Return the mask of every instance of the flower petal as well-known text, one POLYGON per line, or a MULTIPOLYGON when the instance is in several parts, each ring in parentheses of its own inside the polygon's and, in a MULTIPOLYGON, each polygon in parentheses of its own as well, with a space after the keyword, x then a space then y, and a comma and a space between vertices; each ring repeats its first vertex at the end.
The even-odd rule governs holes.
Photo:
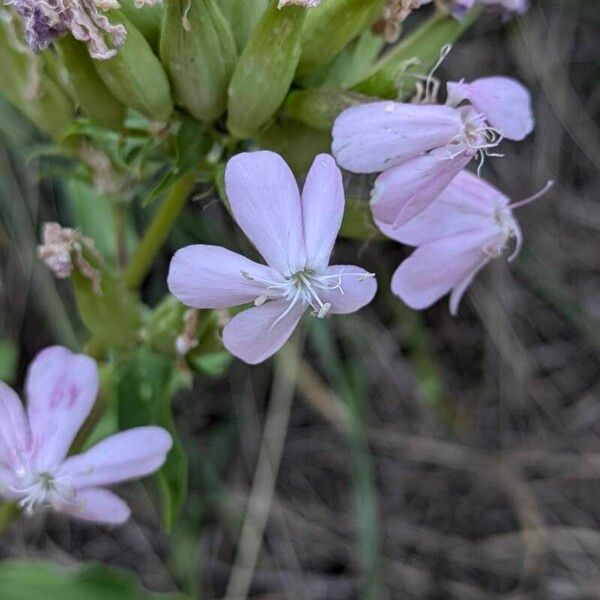
POLYGON ((14 390, 4 383, 0 381, 0 465, 4 464, 5 466, 16 467, 18 463, 16 461, 20 454, 28 450, 30 446, 30 435, 29 426, 22 403, 14 390))
POLYGON ((447 144, 464 129, 460 113, 452 107, 437 105, 419 105, 382 101, 355 106, 343 111, 334 123, 332 151, 339 165, 352 172, 359 173, 381 172, 389 168, 400 164, 425 152, 447 144))
POLYGON ((228 323, 223 332, 223 341, 226 348, 233 354, 249 364, 257 364, 267 359, 279 350, 289 338, 296 327, 306 307, 301 301, 294 305, 284 317, 279 319, 290 307, 289 302, 281 300, 268 301, 262 306, 250 308, 237 315, 228 323))
POLYGON ((392 291, 402 299, 411 308, 419 310, 430 306, 469 276, 486 256, 483 249, 498 237, 497 229, 489 228, 468 232, 435 241, 417 248, 412 255, 400 264, 392 279, 392 291))
POLYGON ((59 464, 65 456, 78 431, 90 412, 98 393, 98 374, 96 363, 90 357, 80 354, 74 354, 64 347, 54 346, 40 352, 29 367, 26 384, 28 417, 30 425, 36 465, 39 470, 51 470, 59 464))
POLYGON ((328 265, 330 256, 342 221, 345 201, 343 183, 341 173, 333 158, 326 154, 320 154, 315 159, 307 176, 302 195, 302 208, 305 244, 307 255, 307 264, 312 267, 324 267, 328 265))
POLYGON ((158 470, 164 463, 167 455, 172 445, 171 435, 163 428, 150 426, 131 429, 115 434, 103 440, 84 453, 67 458, 61 466, 58 472, 58 476, 68 476, 72 485, 77 488, 108 485, 146 476, 158 470))
POLYGON ((430 205, 408 222, 398 227, 376 220, 376 224, 385 235, 404 244, 419 246, 441 238, 451 236, 460 232, 477 229, 496 221, 495 212, 498 206, 507 206, 509 200, 490 184, 468 171, 462 170, 430 205))
MULTIPOLYGON (((374 297, 377 290, 377 283, 376 278, 372 276, 365 270, 359 267, 352 265, 336 265, 327 268, 327 275, 340 275, 340 281, 343 293, 339 289, 323 291, 319 290, 319 296, 324 303, 329 302, 331 305, 330 314, 348 314, 357 311, 371 302, 374 297)), ((333 279, 332 284, 337 283, 337 280, 333 279)))
POLYGON ((123 524, 129 519, 131 512, 128 506, 123 500, 113 493, 108 490, 100 488, 89 488, 77 491, 74 503, 64 503, 54 506, 56 510, 63 513, 81 520, 99 523, 114 524, 123 524))
POLYGON ((455 177, 473 158, 467 151, 454 156, 454 148, 450 146, 416 158, 386 171, 377 178, 372 195, 371 206, 374 218, 379 221, 398 227, 402 226, 424 210, 433 202, 455 177))
POLYGON ((236 154, 227 164, 225 175, 225 182, 227 194, 235 220, 270 265, 285 275, 292 275, 305 267, 306 257, 303 234, 301 201, 296 181, 289 167, 279 155, 268 151, 236 154))
POLYGON ((265 284, 252 280, 248 276, 270 281, 283 281, 282 277, 274 270, 221 247, 208 245, 191 245, 183 248, 176 252, 171 262, 168 277, 168 286, 171 293, 185 305, 197 308, 224 308, 244 304, 252 301, 265 292, 265 284))
POLYGON ((458 312, 460 303, 464 294, 473 281, 477 274, 487 265, 491 258, 484 256, 461 281, 456 284, 453 288, 450 295, 449 306, 451 315, 455 317, 458 312))
POLYGON ((449 100, 452 105, 463 100, 469 100, 475 109, 483 114, 490 125, 499 130, 508 139, 518 141, 523 139, 534 129, 534 119, 532 111, 530 93, 521 83, 511 78, 498 76, 478 79, 470 83, 460 82, 451 82, 447 83, 449 100))

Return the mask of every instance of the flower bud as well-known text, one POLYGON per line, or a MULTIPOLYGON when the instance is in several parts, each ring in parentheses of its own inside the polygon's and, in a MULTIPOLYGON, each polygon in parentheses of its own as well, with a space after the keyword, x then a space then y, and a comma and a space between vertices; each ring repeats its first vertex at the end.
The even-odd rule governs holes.
POLYGON ((137 28, 130 23, 122 14, 116 13, 120 22, 125 25, 128 33, 126 42, 116 55, 112 58, 107 60, 95 60, 95 66, 100 76, 115 98, 125 105, 138 111, 150 120, 159 121, 166 121, 172 113, 173 107, 168 79, 162 66, 147 42, 137 28))
POLYGON ((38 254, 58 278, 70 277, 72 281, 79 314, 83 322, 92 335, 93 340, 103 348, 125 351, 135 347, 139 337, 140 319, 135 298, 126 288, 121 279, 117 278, 108 271, 92 240, 84 236, 77 230, 62 227, 59 223, 45 223, 42 234, 42 243, 38 248, 38 254))
POLYGON ((237 53, 234 38, 228 23, 214 0, 171 0, 167 3, 163 30, 160 43, 160 56, 173 86, 176 102, 197 119, 203 121, 213 121, 223 113, 226 107, 227 89, 237 58, 237 53))
POLYGON ((125 117, 126 109, 111 93, 98 74, 92 60, 89 56, 84 45, 70 36, 66 36, 58 42, 59 49, 62 60, 68 71, 69 78, 72 84, 75 96, 83 112, 91 119, 104 127, 111 129, 119 129, 122 125, 125 117))
POLYGON ((121 5, 121 10, 127 18, 141 33, 154 51, 158 50, 159 41, 164 11, 164 5, 160 2, 151 2, 147 1, 140 6, 140 0, 119 0, 121 5))
POLYGON ((380 14, 385 4, 385 0, 328 0, 319 7, 309 12, 306 21, 302 37, 302 51, 298 67, 298 75, 305 75, 330 61, 352 40, 371 24, 380 14))
POLYGON ((274 1, 255 28, 237 64, 229 90, 229 110, 228 127, 233 134, 243 138, 252 136, 269 122, 283 102, 293 80, 300 55, 300 38, 307 11, 297 6, 288 6, 278 10, 276 0, 274 1))
POLYGON ((340 90, 318 88, 309 90, 296 91, 291 93, 285 103, 285 115, 307 124, 315 129, 325 132, 331 132, 334 121, 343 110, 355 105, 371 101, 372 98, 357 93, 340 90))
POLYGON ((254 28, 264 13, 268 6, 270 0, 221 0, 220 5, 221 10, 228 21, 232 30, 238 51, 238 54, 242 52, 254 28))

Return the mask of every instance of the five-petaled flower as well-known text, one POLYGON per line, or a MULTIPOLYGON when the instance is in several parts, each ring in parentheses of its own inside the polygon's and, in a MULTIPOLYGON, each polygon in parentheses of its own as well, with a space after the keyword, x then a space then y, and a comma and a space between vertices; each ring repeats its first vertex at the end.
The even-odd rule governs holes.
POLYGON ((263 265, 221 247, 206 245, 192 245, 179 250, 172 259, 168 279, 169 290, 184 304, 196 308, 225 308, 253 302, 255 306, 236 315, 224 328, 223 341, 228 350, 248 363, 257 364, 273 354, 288 340, 306 309, 321 318, 329 314, 354 312, 370 302, 375 294, 377 285, 373 275, 358 267, 345 265, 329 266, 329 260, 342 220, 345 202, 341 174, 332 157, 324 154, 317 156, 310 170, 301 197, 292 171, 278 154, 266 151, 238 154, 229 161, 225 175, 226 190, 234 218, 268 263, 263 265))
POLYGON ((16 393, 7 385, 0 381, 0 495, 8 500, 16 501, 25 512, 30 513, 41 507, 51 507, 58 511, 83 520, 104 523, 121 524, 129 518, 130 510, 125 502, 103 486, 149 475, 161 467, 172 444, 171 435, 165 430, 155 426, 140 427, 112 435, 81 454, 67 457, 67 453, 76 435, 92 409, 98 392, 98 374, 96 363, 87 356, 74 354, 64 347, 54 346, 39 353, 30 366, 26 382, 27 408, 26 412, 16 393))
POLYGON ((529 93, 519 82, 505 77, 492 77, 480 79, 469 84, 462 81, 448 83, 448 100, 446 105, 430 104, 436 94, 436 83, 428 76, 424 92, 424 103, 416 104, 382 101, 355 106, 344 111, 336 120, 333 130, 333 153, 341 166, 355 173, 379 173, 372 193, 371 206, 375 218, 383 223, 398 227, 408 222, 426 208, 470 161, 478 155, 482 161, 504 139, 521 140, 533 130, 533 119, 529 93))
POLYGON ((522 233, 512 211, 540 197, 552 186, 552 181, 540 192, 531 197, 512 204, 508 198, 491 185, 468 171, 462 171, 429 207, 405 225, 395 228, 380 222, 377 223, 383 233, 399 242, 417 247, 413 254, 401 263, 392 279, 392 291, 410 307, 418 310, 427 308, 450 291, 450 313, 456 315, 462 297, 478 272, 493 259, 504 256, 512 238, 515 242, 515 247, 509 258, 511 262, 518 254, 522 244, 522 233))

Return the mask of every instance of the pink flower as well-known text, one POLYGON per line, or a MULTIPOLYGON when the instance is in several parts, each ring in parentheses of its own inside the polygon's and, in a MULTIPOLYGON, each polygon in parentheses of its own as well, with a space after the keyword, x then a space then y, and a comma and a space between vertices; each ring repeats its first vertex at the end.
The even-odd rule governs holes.
POLYGON ((522 244, 522 234, 512 211, 540 197, 552 186, 552 181, 539 193, 525 200, 510 205, 509 199, 491 185, 468 171, 461 171, 432 204, 411 221, 401 227, 395 228, 381 222, 377 223, 382 232, 393 239, 417 248, 410 257, 403 261, 394 274, 392 281, 392 291, 410 307, 419 310, 430 306, 450 291, 450 312, 455 316, 462 296, 478 272, 487 265, 490 260, 504 256, 511 239, 515 239, 515 248, 509 258, 511 262, 518 254, 522 244))
POLYGON ((87 356, 74 354, 64 347, 54 346, 39 353, 30 366, 26 381, 27 413, 14 390, 0 381, 0 494, 8 500, 16 501, 29 514, 37 508, 47 506, 82 520, 116 524, 125 522, 130 517, 130 509, 119 497, 107 490, 105 486, 148 475, 161 467, 172 444, 171 435, 159 427, 141 427, 118 433, 105 439, 82 454, 66 457, 73 440, 92 409, 98 392, 98 374, 95 362, 87 356))
MULTIPOLYGON (((389 101, 369 103, 347 109, 336 119, 333 129, 333 153, 341 166, 355 173, 382 173, 376 180, 372 195, 371 206, 375 219, 395 227, 400 227, 425 209, 468 163, 478 155, 481 163, 505 137, 512 139, 522 139, 530 132, 533 126, 529 94, 520 83, 504 77, 492 77, 466 84, 462 82, 449 84, 449 100, 446 106, 434 104, 406 104, 389 101), (458 105, 467 100, 472 104, 458 105)), ((430 74, 425 85, 425 103, 435 98, 435 85, 430 74)))
POLYGON ((356 266, 329 266, 329 260, 342 219, 345 202, 341 174, 332 157, 324 154, 317 156, 310 170, 301 197, 292 172, 280 156, 271 152, 241 153, 230 160, 225 173, 226 190, 234 218, 264 258, 267 265, 260 264, 221 247, 205 245, 189 246, 179 250, 172 259, 168 279, 169 290, 183 303, 194 308, 219 309, 250 303, 255 306, 236 315, 224 328, 223 341, 229 351, 248 363, 256 364, 274 354, 288 339, 306 310, 312 309, 313 315, 321 318, 329 314, 342 314, 354 312, 370 302, 376 291, 375 277, 356 266))

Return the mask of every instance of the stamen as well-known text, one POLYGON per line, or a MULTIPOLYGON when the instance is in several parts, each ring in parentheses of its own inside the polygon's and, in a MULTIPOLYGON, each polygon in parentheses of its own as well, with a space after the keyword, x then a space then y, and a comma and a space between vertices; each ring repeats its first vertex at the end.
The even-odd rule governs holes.
POLYGON ((255 299, 254 304, 256 306, 260 306, 264 305, 268 298, 267 294, 263 294, 261 295, 255 299))
POLYGON ((321 308, 316 314, 317 318, 323 318, 327 315, 331 308, 331 303, 325 303, 321 308))
POLYGON ((512 210, 522 207, 539 199, 545 195, 555 184, 554 180, 549 180, 542 189, 535 194, 527 198, 508 205, 507 209, 508 208, 512 210))

